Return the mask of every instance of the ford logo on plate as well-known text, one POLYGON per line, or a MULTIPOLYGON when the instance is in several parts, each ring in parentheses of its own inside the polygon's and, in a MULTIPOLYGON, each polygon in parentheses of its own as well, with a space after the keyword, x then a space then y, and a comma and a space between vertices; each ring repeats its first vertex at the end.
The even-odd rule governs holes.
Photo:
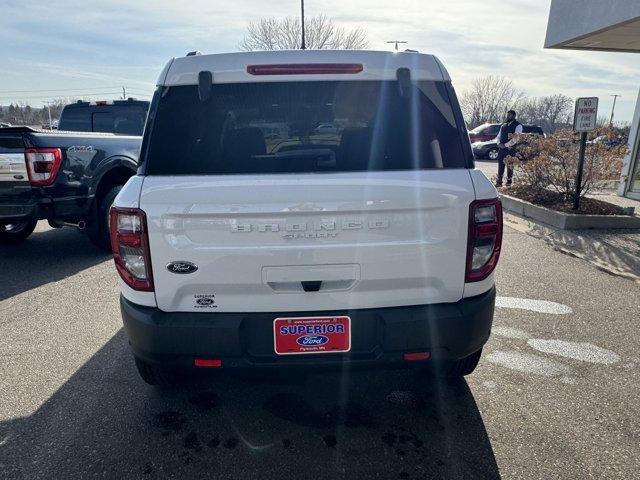
POLYGON ((176 261, 170 263, 166 265, 167 270, 172 273, 181 274, 187 274, 195 272, 199 268, 195 264, 185 261, 176 261))
POLYGON ((300 337, 295 341, 300 345, 303 346, 313 346, 322 345, 328 342, 329 338, 323 335, 308 335, 300 337))

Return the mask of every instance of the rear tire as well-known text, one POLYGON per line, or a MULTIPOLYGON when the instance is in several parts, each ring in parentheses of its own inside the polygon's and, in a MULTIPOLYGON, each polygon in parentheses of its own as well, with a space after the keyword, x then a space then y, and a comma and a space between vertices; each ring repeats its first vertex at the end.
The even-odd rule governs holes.
POLYGON ((0 244, 17 244, 22 242, 32 234, 37 224, 37 220, 28 220, 30 221, 8 224, 4 224, 0 225, 0 244))
POLYGON ((88 233, 90 240, 99 248, 106 251, 111 252, 111 247, 109 225, 109 211, 117 195, 123 186, 121 185, 115 185, 110 188, 98 201, 96 216, 94 220, 93 224, 88 233))
POLYGON ((150 385, 165 388, 170 388, 178 385, 183 382, 183 378, 176 372, 167 368, 154 365, 148 363, 138 357, 134 357, 136 367, 140 376, 144 382, 150 385))
POLYGON ((478 365, 483 350, 481 349, 466 357, 456 361, 447 362, 439 366, 437 373, 440 376, 446 378, 461 378, 472 373, 478 365))

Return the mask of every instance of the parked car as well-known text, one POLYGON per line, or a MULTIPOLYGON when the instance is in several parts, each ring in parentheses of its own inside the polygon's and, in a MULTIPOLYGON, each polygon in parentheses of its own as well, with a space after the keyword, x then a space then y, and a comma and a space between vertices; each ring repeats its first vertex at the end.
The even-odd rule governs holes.
POLYGON ((29 127, 13 127, 0 129, 0 243, 18 243, 26 239, 33 231, 38 220, 47 219, 52 227, 75 226, 85 231, 97 246, 110 251, 108 211, 117 193, 136 170, 144 120, 140 109, 147 102, 115 103, 114 111, 104 110, 105 105, 94 105, 83 102, 64 109, 59 124, 78 131, 35 130, 29 127), (82 126, 93 129, 113 130, 118 133, 137 132, 139 136, 108 133, 80 132, 82 126), (104 114, 111 118, 108 126, 104 114), (127 113, 126 108, 131 108, 131 114, 127 113))
POLYGON ((458 377, 474 371, 491 330, 495 298, 493 272, 501 252, 502 212, 496 189, 480 171, 475 169, 463 117, 447 71, 434 56, 415 53, 302 50, 189 56, 172 60, 160 75, 144 136, 140 170, 119 193, 111 210, 112 250, 122 284, 120 302, 124 325, 139 373, 146 383, 165 385, 178 381, 182 373, 199 368, 241 369, 360 365, 437 365, 441 374, 458 377), (286 150, 268 149, 260 125, 277 120, 288 124, 291 137, 286 150), (344 128, 323 144, 307 142, 319 121, 331 124, 337 116, 344 128))
POLYGON ((498 135, 500 128, 501 124, 497 123, 485 123, 475 128, 468 132, 471 143, 478 142, 491 141, 498 135))
POLYGON ((7 128, 12 126, 12 124, 7 122, 0 122, 0 128, 7 128))
POLYGON ((611 148, 626 144, 628 142, 627 138, 623 137, 624 136, 619 136, 612 138, 606 135, 600 135, 591 140, 589 140, 586 142, 588 145, 595 144, 604 144, 606 147, 611 148))
POLYGON ((41 128, 44 130, 57 130, 58 128, 59 122, 58 120, 54 120, 50 123, 52 124, 47 123, 43 124, 41 128))
MULTIPOLYGON (((490 160, 497 160, 499 151, 495 138, 497 134, 490 140, 486 141, 477 141, 472 143, 472 149, 475 158, 480 159, 486 158, 490 160)), ((541 127, 534 125, 523 125, 523 134, 540 135, 545 135, 541 127)))

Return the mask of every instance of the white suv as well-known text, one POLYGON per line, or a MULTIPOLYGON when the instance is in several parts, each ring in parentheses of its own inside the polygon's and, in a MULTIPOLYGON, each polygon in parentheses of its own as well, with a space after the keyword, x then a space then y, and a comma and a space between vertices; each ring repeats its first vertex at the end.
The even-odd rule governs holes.
POLYGON ((112 248, 122 283, 121 308, 125 327, 142 379, 151 384, 171 384, 184 369, 219 368, 223 369, 358 364, 379 366, 397 364, 425 366, 435 362, 446 375, 462 376, 473 371, 490 334, 495 298, 493 273, 500 253, 502 230, 501 205, 493 185, 475 168, 467 132, 449 75, 439 60, 430 54, 363 51, 280 51, 188 56, 171 60, 160 76, 145 128, 139 171, 120 192, 111 211, 112 248))

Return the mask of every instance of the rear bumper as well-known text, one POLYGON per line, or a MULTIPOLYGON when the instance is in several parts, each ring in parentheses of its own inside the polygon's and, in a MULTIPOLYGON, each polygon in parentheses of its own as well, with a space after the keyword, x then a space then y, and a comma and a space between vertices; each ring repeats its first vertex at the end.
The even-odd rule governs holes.
POLYGON ((36 198, 12 198, 7 200, 0 199, 0 224, 7 223, 16 223, 39 219, 41 208, 36 198))
POLYGON ((11 223, 24 222, 32 220, 52 219, 50 220, 78 219, 85 218, 90 212, 91 204, 93 197, 89 196, 54 198, 39 196, 34 195, 32 196, 10 198, 0 198, 0 224, 5 223, 11 223))
POLYGON ((136 305, 121 296, 120 303, 124 326, 133 352, 136 356, 150 363, 180 368, 193 367, 195 357, 222 359, 222 368, 341 365, 345 364, 378 365, 403 364, 403 353, 428 351, 434 360, 453 360, 463 358, 480 349, 489 338, 495 305, 495 287, 480 296, 463 299, 456 303, 329 312, 210 313, 164 312, 156 308, 136 305), (352 340, 351 351, 345 354, 295 355, 278 356, 273 352, 273 320, 279 316, 298 317, 316 315, 347 315, 351 317, 352 340))

